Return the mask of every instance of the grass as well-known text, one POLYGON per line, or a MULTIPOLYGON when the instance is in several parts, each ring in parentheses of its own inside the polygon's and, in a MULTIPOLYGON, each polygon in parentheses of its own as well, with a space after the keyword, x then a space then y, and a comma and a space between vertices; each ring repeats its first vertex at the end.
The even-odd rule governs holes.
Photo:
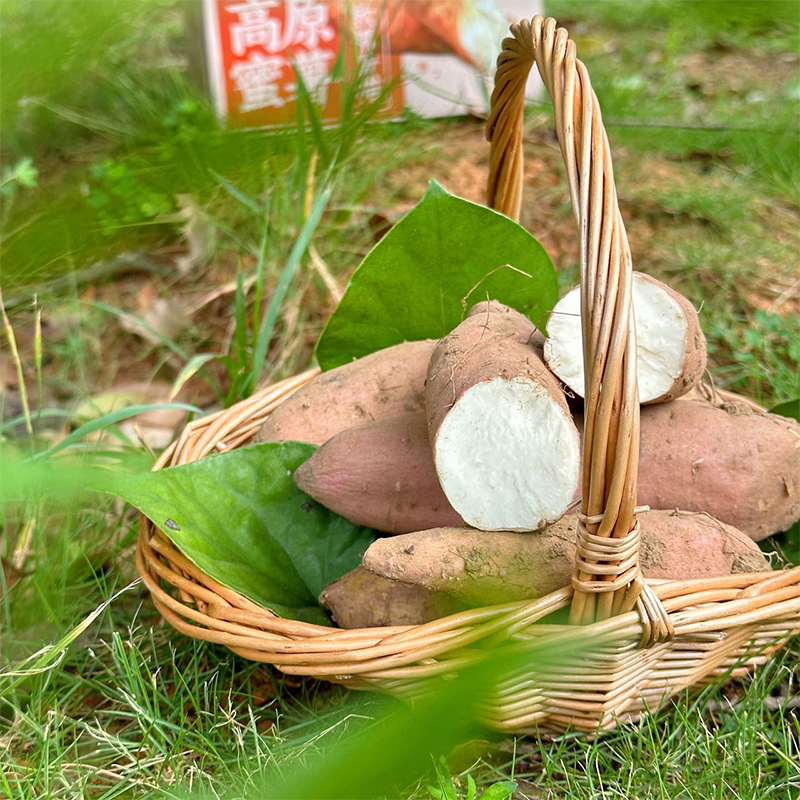
MULTIPOLYGON (((58 485, 46 471, 0 510, 0 662, 7 673, 0 683, 0 797, 169 798, 210 782, 221 792, 252 794, 270 769, 293 771, 330 752, 366 717, 384 721, 388 705, 378 698, 354 699, 327 684, 292 679, 162 626, 132 566, 136 515, 112 498, 79 492, 90 477, 79 465, 137 469, 153 458, 138 443, 148 432, 108 416, 100 396, 139 381, 181 390, 177 400, 217 408, 248 394, 260 380, 285 376, 308 365, 315 340, 347 277, 384 227, 421 196, 427 178, 438 177, 455 192, 480 200, 487 156, 479 125, 465 121, 368 126, 355 113, 320 138, 220 130, 176 57, 185 39, 180 2, 35 3, 48 28, 31 24, 27 3, 2 0, 2 182, 18 170, 23 179, 2 183, 2 286, 23 369, 19 378, 4 340, 2 419, 21 417, 0 438, 4 463, 49 447, 97 416, 84 446, 65 449, 72 476, 58 485), (116 263, 123 251, 144 254, 162 269, 113 272, 106 281, 81 282, 82 270, 100 260, 116 263), (153 311, 156 298, 198 309, 173 331, 153 311), (172 261, 194 242, 200 254, 185 275, 178 275, 172 261), (21 389, 26 384, 32 437, 27 436, 21 389), (310 259, 303 242, 310 233, 318 258, 310 259), (38 292, 42 328, 30 303, 38 292)), ((798 4, 793 2, 557 2, 548 9, 571 29, 595 83, 612 140, 620 197, 637 265, 685 291, 701 309, 715 380, 768 404, 800 396, 798 137, 798 4)), ((515 798, 800 798, 799 643, 795 642, 754 677, 679 697, 673 709, 590 742, 570 734, 551 742, 480 734, 414 765, 419 777, 396 790, 397 797, 471 798, 471 781, 492 800, 516 783, 515 798)), ((552 143, 548 109, 542 106, 528 120, 530 172, 523 221, 549 249, 565 287, 574 282, 578 258, 560 157, 552 143)), ((800 564, 798 527, 765 545, 800 564)))

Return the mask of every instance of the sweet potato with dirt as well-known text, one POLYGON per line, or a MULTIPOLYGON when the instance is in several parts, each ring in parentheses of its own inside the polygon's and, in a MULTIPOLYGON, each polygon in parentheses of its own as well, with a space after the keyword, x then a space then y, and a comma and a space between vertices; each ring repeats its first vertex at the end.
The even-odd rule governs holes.
POLYGON ((255 442, 296 440, 320 445, 341 431, 366 422, 424 410, 424 387, 428 363, 436 342, 431 340, 404 343, 378 351, 362 358, 319 375, 284 401, 272 412, 254 438, 255 442))
MULTIPOLYGON (((540 597, 568 585, 573 573, 579 521, 575 515, 568 515, 537 533, 485 532, 462 528, 438 528, 375 541, 363 556, 363 564, 368 570, 382 577, 415 585, 431 591, 444 592, 471 603, 495 603, 540 597)), ((649 511, 639 515, 642 533, 640 564, 645 577, 684 579, 719 576, 733 573, 767 571, 771 566, 755 543, 741 532, 704 514, 679 511, 649 511)))
POLYGON ((433 352, 427 374, 426 407, 429 434, 437 476, 449 501, 469 525, 485 530, 535 530, 561 517, 576 494, 580 461, 579 438, 559 382, 544 364, 541 354, 541 335, 527 317, 493 300, 476 305, 465 320, 440 341, 433 352))
POLYGON ((755 411, 746 401, 727 400, 716 404, 694 394, 669 403, 642 408, 638 501, 658 509, 679 508, 692 511, 706 511, 721 520, 738 528, 757 541, 788 528, 800 518, 800 423, 784 417, 755 411))
POLYGON ((440 486, 432 463, 424 414, 417 413, 371 422, 342 431, 324 444, 295 472, 294 479, 299 488, 328 508, 356 524, 368 526, 387 533, 405 533, 430 527, 464 524, 462 518, 450 505, 440 486))
MULTIPOLYGON (((632 295, 637 337, 637 368, 640 402, 644 404, 666 402, 685 394, 698 384, 706 368, 706 342, 700 326, 698 314, 688 299, 656 279, 638 272, 633 277, 632 295)), ((547 323, 548 338, 544 346, 545 361, 553 371, 569 388, 582 397, 585 391, 580 300, 580 287, 575 287, 556 304, 547 323)))
POLYGON ((454 599, 440 593, 431 592, 423 588, 380 577, 368 571, 363 567, 357 567, 328 586, 320 595, 320 601, 329 611, 335 623, 342 628, 358 628, 415 625, 422 624, 455 613, 461 607, 454 599))

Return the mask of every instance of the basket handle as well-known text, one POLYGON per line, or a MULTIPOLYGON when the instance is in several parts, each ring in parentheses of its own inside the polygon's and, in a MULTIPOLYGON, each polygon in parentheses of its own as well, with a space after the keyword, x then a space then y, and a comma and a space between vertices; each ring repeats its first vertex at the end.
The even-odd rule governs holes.
POLYGON ((486 135, 491 144, 487 204, 517 221, 521 206, 523 175, 523 119, 526 82, 534 61, 552 99, 556 130, 566 167, 573 210, 581 241, 581 309, 585 379, 582 497, 571 616, 572 623, 585 624, 638 608, 644 624, 643 646, 671 638, 672 627, 660 601, 644 582, 639 566, 639 525, 636 515, 637 478, 639 451, 639 406, 636 367, 636 336, 632 307, 632 264, 628 240, 618 205, 609 144, 600 111, 585 65, 576 58, 575 44, 553 19, 538 15, 511 27, 498 60, 486 135))

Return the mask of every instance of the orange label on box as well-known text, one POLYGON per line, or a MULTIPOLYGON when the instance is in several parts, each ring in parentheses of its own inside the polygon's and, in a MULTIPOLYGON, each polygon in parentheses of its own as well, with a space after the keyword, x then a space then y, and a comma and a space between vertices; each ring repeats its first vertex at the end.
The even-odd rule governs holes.
MULTIPOLYGON (((365 77, 362 94, 365 99, 377 96, 384 85, 400 77, 400 59, 390 53, 388 37, 381 34, 380 17, 387 7, 379 0, 353 0, 349 2, 325 2, 321 0, 216 0, 206 5, 206 30, 211 39, 209 50, 219 109, 233 124, 251 126, 272 125, 295 118, 298 93, 297 73, 320 107, 324 121, 333 122, 339 118, 342 84, 339 75, 351 73, 357 61, 365 77), (334 70, 338 62, 343 69, 334 70)), ((378 117, 395 117, 404 109, 403 85, 398 81, 378 117)))

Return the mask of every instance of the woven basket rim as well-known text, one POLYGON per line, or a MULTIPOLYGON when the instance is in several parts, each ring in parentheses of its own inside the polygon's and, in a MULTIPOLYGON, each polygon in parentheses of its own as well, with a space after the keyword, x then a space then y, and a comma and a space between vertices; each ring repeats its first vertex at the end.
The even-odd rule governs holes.
MULTIPOLYGON (((492 621, 492 627, 474 639, 479 640, 493 633, 497 617, 505 620, 500 628, 528 624, 567 607, 574 590, 568 586, 539 598, 509 602, 461 611, 424 624, 345 629, 281 617, 207 575, 169 541, 166 535, 141 514, 136 556, 138 570, 156 603, 172 624, 181 616, 224 629, 229 621, 232 629, 243 624, 254 629, 241 633, 245 639, 258 629, 269 634, 266 638, 285 637, 287 643, 307 641, 325 645, 338 641, 345 647, 351 642, 361 647, 370 642, 412 642, 453 629, 470 628, 492 621), (182 599, 177 600, 161 586, 162 581, 178 590, 182 599), (195 605, 206 606, 201 612, 195 609, 195 605)), ((652 579, 651 584, 670 615, 683 614, 676 632, 681 633, 683 628, 710 620, 720 623, 719 610, 711 604, 727 602, 731 625, 751 624, 776 615, 770 604, 782 604, 778 611, 789 623, 794 617, 794 627, 787 625, 787 632, 795 629, 800 633, 800 566, 785 569, 680 580, 652 579)), ((625 614, 581 626, 539 623, 540 635, 587 636, 603 633, 612 638, 638 644, 644 632, 644 623, 637 611, 630 611, 625 614)), ((192 625, 196 637, 230 646, 229 636, 198 633, 201 628, 192 625)), ((284 646, 280 652, 298 654, 304 649, 284 646)), ((315 669, 309 672, 284 670, 296 674, 320 674, 315 669)), ((277 651, 272 662, 284 668, 277 651)), ((179 629, 187 628, 190 623, 180 623, 179 629)))
MULTIPOLYGON (((440 656, 457 636, 477 641, 496 632, 497 618, 505 618, 499 629, 509 633, 568 605, 573 593, 571 585, 538 599, 511 602, 460 612, 423 625, 342 629, 280 617, 208 576, 171 543, 167 535, 140 513, 140 530, 137 545, 137 568, 159 609, 172 625, 187 634, 248 652, 248 657, 272 661, 289 672, 327 677, 337 674, 357 674, 356 668, 321 675, 322 662, 301 671, 280 663, 279 653, 274 652, 277 637, 282 651, 295 656, 316 651, 306 643, 324 644, 332 664, 343 665, 341 655, 350 648, 389 647, 402 643, 430 647, 440 656), (178 599, 162 587, 162 582, 177 589, 178 599), (475 626, 489 627, 479 634, 475 626)), ((263 388, 251 397, 227 409, 189 423, 174 444, 165 451, 153 469, 189 463, 214 452, 226 452, 247 444, 272 410, 318 374, 318 370, 310 370, 300 375, 263 388)), ((800 629, 800 566, 791 569, 682 580, 651 580, 652 587, 670 615, 677 617, 702 594, 708 603, 741 601, 737 607, 757 618, 768 614, 770 603, 790 603, 790 612, 795 614, 800 629)), ((604 631, 613 632, 630 643, 639 643, 645 632, 646 621, 634 610, 625 615, 571 629, 578 635, 604 631)), ((677 631, 694 619, 682 616, 677 631)), ((413 664, 414 653, 404 660, 413 664)))

